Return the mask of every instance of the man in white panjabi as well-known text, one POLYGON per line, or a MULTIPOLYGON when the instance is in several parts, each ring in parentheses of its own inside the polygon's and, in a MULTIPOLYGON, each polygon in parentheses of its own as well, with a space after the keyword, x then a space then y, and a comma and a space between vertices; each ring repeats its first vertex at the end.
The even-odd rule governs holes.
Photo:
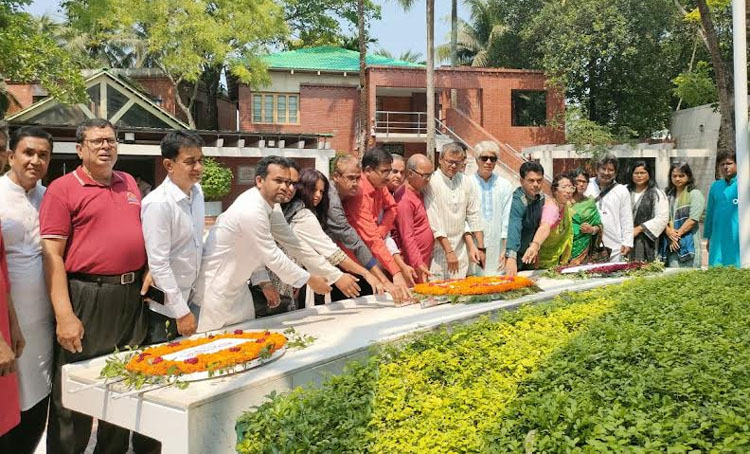
POLYGON ((443 146, 440 155, 440 166, 431 179, 424 195, 425 204, 430 225, 436 240, 433 253, 433 259, 430 271, 434 279, 462 278, 466 276, 470 261, 484 267, 484 240, 481 222, 479 196, 474 185, 468 177, 458 171, 466 158, 466 152, 460 144, 453 142, 443 146))
POLYGON ((265 265, 285 282, 297 288, 307 284, 317 293, 324 294, 332 290, 323 277, 312 275, 297 265, 279 249, 272 235, 272 229, 285 230, 285 235, 296 238, 287 223, 274 223, 271 218, 275 205, 286 197, 291 180, 288 160, 278 156, 269 156, 261 160, 256 168, 256 187, 241 194, 228 210, 219 216, 206 241, 194 302, 200 307, 197 332, 203 332, 217 329, 254 318, 254 308, 248 280, 254 272, 265 265))
POLYGON ((512 184, 506 179, 494 172, 498 162, 500 149, 497 143, 490 141, 484 141, 477 144, 474 148, 477 154, 476 161, 478 168, 477 173, 470 177, 480 197, 480 210, 484 242, 486 253, 485 268, 475 265, 470 266, 470 274, 485 276, 500 275, 505 265, 505 249, 514 188, 512 184))
MULTIPOLYGON (((40 182, 47 172, 53 145, 52 136, 43 130, 35 127, 22 127, 14 132, 9 153, 10 171, 0 178, 0 225, 5 245, 12 299, 25 342, 23 352, 17 359, 18 376, 20 395, 21 423, 5 435, 16 452, 33 452, 40 439, 45 426, 52 379, 53 347, 55 330, 55 321, 44 277, 38 209, 46 189, 40 182)), ((5 151, 4 140, 0 140, 0 150, 5 151)))

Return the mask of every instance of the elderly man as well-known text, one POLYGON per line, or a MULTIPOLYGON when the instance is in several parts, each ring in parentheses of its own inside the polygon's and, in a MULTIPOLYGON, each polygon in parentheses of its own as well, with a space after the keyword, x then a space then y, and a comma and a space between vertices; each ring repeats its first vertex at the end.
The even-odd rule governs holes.
POLYGON ((358 191, 343 201, 343 205, 348 221, 357 232, 379 262, 393 278, 393 282, 397 292, 394 299, 409 298, 408 286, 412 276, 409 270, 409 276, 405 276, 403 262, 400 256, 395 257, 392 248, 388 247, 386 240, 393 226, 397 212, 396 203, 386 186, 387 180, 391 172, 392 156, 380 148, 374 148, 366 152, 362 159, 362 173, 358 191))
POLYGON ((276 205, 286 198, 291 181, 288 160, 278 156, 269 156, 261 160, 256 167, 256 187, 246 191, 220 216, 209 234, 205 244, 202 264, 196 290, 195 302, 200 308, 197 331, 202 332, 217 329, 254 318, 254 306, 251 293, 247 282, 253 272, 266 266, 288 284, 298 288, 306 283, 317 293, 323 294, 332 290, 323 277, 312 275, 298 266, 281 251, 274 240, 280 241, 278 235, 272 235, 272 231, 277 230, 290 241, 298 241, 286 222, 278 222, 272 218, 276 205))
MULTIPOLYGON (((141 224, 141 200, 136 182, 130 174, 112 170, 118 158, 116 128, 105 119, 89 119, 80 124, 76 133, 76 149, 83 166, 53 181, 42 200, 39 216, 45 277, 56 321, 57 341, 47 439, 47 453, 81 453, 86 448, 92 425, 91 417, 66 409, 62 404, 61 371, 63 365, 110 353, 117 348, 142 344, 146 334, 146 307, 141 300, 142 278, 147 259, 141 224)), ((126 452, 128 445, 129 431, 99 420, 96 452, 126 452)))
POLYGON ((484 241, 479 210, 479 198, 475 187, 468 177, 458 171, 466 160, 466 152, 460 144, 453 142, 443 146, 440 155, 440 167, 426 189, 424 198, 429 220, 436 242, 434 247, 431 273, 439 279, 462 278, 466 276, 470 262, 484 266, 484 241))
POLYGON ((434 238, 429 222, 422 194, 428 185, 433 173, 433 165, 424 154, 415 154, 410 157, 407 163, 406 183, 396 191, 395 198, 398 208, 398 212, 393 236, 398 239, 406 263, 416 270, 419 282, 426 282, 429 276, 434 243, 434 238))
POLYGON ((529 247, 533 242, 537 249, 540 245, 532 241, 541 221, 542 211, 545 201, 542 191, 544 176, 544 169, 538 162, 526 162, 521 165, 519 172, 521 179, 521 186, 514 191, 511 204, 505 253, 506 261, 505 271, 507 276, 515 276, 519 270, 534 268, 533 264, 520 261, 529 247))
POLYGON ((471 272, 476 275, 498 275, 505 266, 505 251, 513 189, 511 183, 494 172, 498 162, 500 149, 497 143, 490 141, 484 141, 477 144, 474 148, 477 154, 476 161, 478 168, 477 172, 471 179, 480 195, 480 200, 482 228, 486 250, 485 268, 473 266, 471 272))
POLYGON ((404 184, 406 167, 406 163, 403 156, 399 154, 393 153, 391 155, 393 159, 391 173, 388 178, 387 185, 389 192, 393 194, 404 184))
POLYGON ((603 245, 610 250, 610 262, 618 262, 625 258, 633 247, 633 217, 630 193, 625 185, 618 184, 615 180, 618 167, 617 158, 612 155, 605 155, 596 162, 596 176, 591 179, 585 195, 594 198, 601 217, 603 228, 603 245))

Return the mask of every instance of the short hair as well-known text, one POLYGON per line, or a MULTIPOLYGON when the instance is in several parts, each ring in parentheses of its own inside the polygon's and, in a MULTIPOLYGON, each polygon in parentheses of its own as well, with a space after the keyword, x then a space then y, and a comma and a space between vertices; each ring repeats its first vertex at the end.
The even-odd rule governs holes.
POLYGON ((396 153, 391 153, 392 161, 392 162, 401 161, 405 161, 405 159, 403 155, 396 153))
POLYGON ((473 147, 476 152, 477 158, 483 153, 493 153, 497 157, 499 157, 500 149, 499 145, 493 141, 485 140, 487 141, 482 141, 478 143, 473 147))
POLYGON ((374 170, 378 167, 384 164, 391 164, 393 160, 392 155, 379 147, 375 147, 368 150, 363 156, 361 165, 363 169, 368 167, 374 170))
POLYGON ((556 193, 558 189, 561 180, 566 179, 567 179, 572 182, 569 173, 560 173, 553 178, 551 185, 551 190, 552 194, 556 193))
POLYGON ((255 171, 256 176, 259 176, 264 179, 268 176, 268 167, 271 165, 277 165, 283 168, 288 169, 291 165, 290 160, 284 157, 276 155, 271 155, 261 159, 256 166, 255 171))
POLYGON ((447 143, 442 146, 440 153, 441 158, 445 154, 460 154, 466 157, 466 150, 465 146, 458 142, 454 142, 447 143))
POLYGON ((631 166, 629 170, 628 177, 628 182, 627 187, 631 192, 635 190, 636 186, 633 180, 633 174, 636 168, 640 167, 644 167, 647 172, 649 176, 649 180, 647 184, 648 189, 652 188, 656 186, 656 182, 654 177, 654 173, 647 163, 643 160, 636 160, 631 166))
POLYGON ((723 150, 722 152, 718 153, 716 163, 717 161, 717 164, 727 159, 730 159, 736 163, 736 152, 733 150, 723 150))
POLYGON ((188 130, 174 130, 176 131, 171 131, 163 137, 160 143, 161 153, 163 158, 174 160, 179 154, 180 148, 202 148, 205 144, 202 138, 197 132, 188 130))
POLYGON ((302 170, 299 164, 296 160, 291 158, 287 158, 287 159, 289 163, 289 168, 295 169, 299 174, 300 172, 301 174, 302 170))
POLYGON ((613 165, 615 172, 617 172, 619 167, 619 163, 617 158, 611 154, 606 154, 599 158, 596 162, 596 168, 598 169, 603 167, 609 164, 613 165))
POLYGON ((571 180, 573 181, 577 179, 577 177, 583 175, 588 181, 591 177, 589 173, 586 169, 579 167, 578 168, 571 170, 568 174, 571 180))
POLYGON ((342 175, 341 166, 349 163, 354 162, 359 169, 361 167, 358 159, 354 156, 350 154, 346 154, 342 155, 339 155, 335 157, 332 164, 333 172, 335 174, 342 175))
POLYGON ((108 120, 100 118, 94 118, 85 120, 79 124, 76 130, 76 143, 82 144, 85 139, 85 134, 89 129, 98 128, 104 128, 108 127, 112 129, 117 136, 117 128, 108 120))
POLYGON ((695 180, 691 169, 687 162, 681 161, 673 162, 670 166, 668 174, 668 184, 666 194, 669 195, 676 195, 676 188, 671 179, 673 171, 676 170, 683 173, 688 177, 688 181, 686 185, 688 192, 693 190, 695 187, 695 180))
POLYGON ((541 164, 535 161, 525 161, 520 167, 519 172, 521 179, 524 179, 527 173, 532 172, 541 174, 543 177, 544 173, 544 169, 541 164))
POLYGON ((52 151, 54 144, 52 135, 43 129, 35 126, 22 126, 14 131, 11 135, 9 145, 10 150, 14 151, 18 145, 23 139, 28 137, 39 138, 47 141, 50 146, 50 151, 52 151))

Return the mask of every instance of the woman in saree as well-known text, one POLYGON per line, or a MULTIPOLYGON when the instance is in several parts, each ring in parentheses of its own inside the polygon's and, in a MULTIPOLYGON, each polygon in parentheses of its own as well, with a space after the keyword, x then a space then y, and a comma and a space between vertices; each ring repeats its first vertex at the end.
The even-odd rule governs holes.
POLYGON ((584 169, 579 168, 570 172, 569 176, 576 189, 572 197, 571 213, 573 233, 573 240, 570 263, 572 265, 578 265, 590 262, 606 261, 609 257, 603 257, 598 247, 601 242, 602 228, 602 221, 594 199, 584 195, 588 187, 590 176, 584 169))
POLYGON ((547 269, 566 263, 570 260, 573 240, 573 234, 571 214, 569 203, 575 190, 570 178, 565 174, 559 174, 553 180, 551 186, 552 197, 547 198, 542 213, 541 222, 528 249, 521 260, 527 264, 536 262, 536 268, 547 269))
POLYGON ((666 193, 669 203, 669 222, 665 229, 665 234, 661 238, 660 252, 662 261, 669 267, 691 267, 700 268, 702 264, 701 248, 701 237, 699 223, 704 210, 705 202, 703 194, 696 188, 692 171, 689 165, 685 162, 675 162, 669 168, 669 183, 666 193))
POLYGON ((633 247, 629 257, 632 261, 654 262, 658 255, 659 238, 669 222, 669 204, 666 196, 663 191, 656 186, 652 171, 645 161, 636 161, 632 166, 630 172, 630 182, 628 186, 631 196, 634 227, 633 232, 633 247))

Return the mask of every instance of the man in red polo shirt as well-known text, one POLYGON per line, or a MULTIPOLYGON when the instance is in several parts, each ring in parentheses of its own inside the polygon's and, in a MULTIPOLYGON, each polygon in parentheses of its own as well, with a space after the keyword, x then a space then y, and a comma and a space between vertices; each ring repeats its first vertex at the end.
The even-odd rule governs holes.
MULTIPOLYGON (((88 442, 92 421, 91 417, 63 408, 61 390, 61 369, 63 365, 110 353, 117 347, 141 344, 146 334, 146 309, 141 300, 142 274, 147 261, 140 219, 141 202, 138 187, 132 176, 112 169, 117 161, 117 141, 115 127, 107 120, 94 119, 83 122, 76 131, 77 151, 83 165, 51 183, 40 206, 40 225, 45 276, 57 323, 56 332, 58 344, 55 351, 55 367, 47 433, 47 453, 82 453, 88 442)), ((129 431, 100 420, 97 435, 97 452, 127 452, 129 431)))

